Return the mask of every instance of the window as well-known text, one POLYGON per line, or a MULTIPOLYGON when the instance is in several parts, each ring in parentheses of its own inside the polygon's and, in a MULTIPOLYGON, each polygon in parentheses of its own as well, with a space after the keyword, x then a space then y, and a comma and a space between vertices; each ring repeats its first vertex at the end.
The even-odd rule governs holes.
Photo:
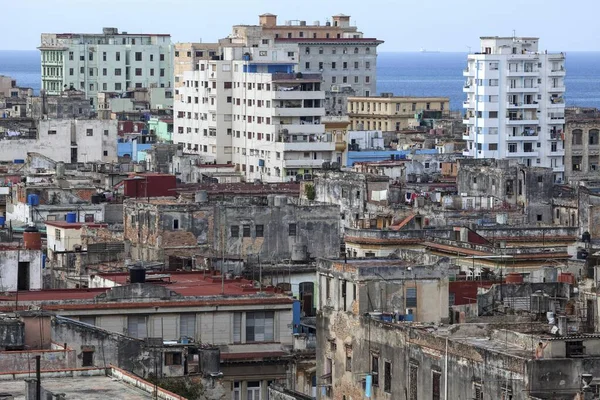
POLYGON ((568 341, 564 344, 566 344, 566 356, 567 358, 583 356, 585 353, 585 349, 583 345, 583 341, 568 341))
POLYGON ((551 142, 551 152, 556 152, 557 150, 557 142, 551 142))
POLYGON ((261 382, 259 381, 248 381, 247 384, 247 400, 261 400, 261 382))
POLYGON ((179 229, 179 220, 177 219, 173 219, 173 230, 175 230, 179 229))
POLYGON ((169 366, 182 365, 182 353, 180 352, 166 352, 164 355, 164 365, 169 366))
POLYGON ((243 225, 243 237, 251 237, 251 234, 250 225, 243 225))
POLYGON ((473 386, 473 400, 483 400, 483 388, 481 383, 474 383, 473 386))
POLYGON ((93 129, 86 129, 86 135, 89 136, 93 136, 93 129))
POLYGON ((160 58, 159 56, 160 61, 164 61, 165 59, 165 55, 164 54, 160 54, 160 58))
POLYGON ((296 236, 296 224, 294 223, 290 223, 288 229, 288 235, 291 236, 296 236))
POLYGON ((120 52, 117 52, 115 53, 116 61, 120 61, 120 52))
POLYGON ((54 135, 58 132, 55 130, 48 130, 47 134, 50 135, 54 135))
POLYGON ((138 61, 142 61, 142 52, 136 52, 135 55, 135 60, 138 61))
POLYGON ((378 386, 379 384, 379 355, 375 354, 371 354, 371 364, 372 382, 373 386, 378 386))
POLYGON ((184 337, 195 339, 196 335, 196 314, 187 313, 185 314, 179 314, 179 336, 184 337))
POLYGON ((160 70, 160 76, 163 77, 165 76, 165 70, 166 69, 162 68, 160 70))
POLYGON ((128 316, 127 327, 128 335, 133 338, 143 339, 147 337, 146 325, 146 321, 147 317, 145 316, 137 316, 128 316))
POLYGON ((135 71, 135 75, 137 76, 141 76, 142 74, 142 68, 136 68, 135 71))
POLYGON ((106 156, 108 156, 108 151, 104 150, 106 151, 103 151, 103 155, 106 156))
POLYGON ((437 371, 432 371, 432 400, 441 400, 441 372, 437 371))
POLYGON ((258 237, 263 237, 264 235, 264 225, 256 225, 255 228, 255 236, 258 237))
POLYGON ((69 68, 69 75, 72 75, 70 76, 74 75, 74 68, 69 68))
POLYGON ((370 62, 365 62, 365 67, 366 69, 370 69, 370 62))
POLYGON ((246 313, 246 342, 269 342, 274 340, 274 312, 250 312, 246 313))
POLYGON ((92 367, 94 364, 93 359, 94 351, 84 350, 82 353, 82 367, 92 367))
POLYGON ((498 144, 496 143, 492 143, 488 144, 488 150, 493 151, 497 151, 498 149, 498 144))
POLYGON ((79 319, 80 322, 90 325, 95 326, 96 324, 96 320, 95 316, 80 316, 79 319))
POLYGON ((294 57, 294 52, 289 52, 287 53, 288 57, 294 57))
POLYGON ((498 112, 496 111, 490 111, 489 114, 489 118, 493 119, 494 118, 498 118, 498 112))
POLYGON ((116 68, 114 73, 116 77, 117 76, 121 76, 121 70, 120 68, 116 68))
POLYGON ((411 400, 418 400, 417 382, 418 376, 418 367, 416 364, 410 363, 409 368, 409 393, 408 399, 411 400))
POLYGON ((406 291, 406 307, 416 307, 417 305, 417 289, 415 288, 407 288, 406 291))
POLYGON ((508 151, 509 153, 513 153, 517 152, 517 144, 515 143, 508 143, 508 151))
POLYGON ((150 76, 154 76, 154 70, 152 67, 150 70, 150 76))
POLYGON ((57 240, 57 241, 61 240, 61 230, 57 229, 55 229, 55 240, 57 240))
POLYGON ((390 361, 385 361, 384 364, 384 391, 387 393, 391 393, 391 389, 392 369, 392 365, 390 361))
POLYGON ((230 227, 230 236, 233 237, 239 237, 239 226, 238 226, 235 225, 230 227))
POLYGON ((537 214, 537 221, 540 222, 542 221, 542 216, 541 214, 537 214))
POLYGON ((69 52, 69 56, 68 56, 70 61, 73 61, 74 59, 74 55, 72 51, 69 52))
POLYGON ((352 346, 350 345, 346 345, 346 355, 345 370, 349 372, 353 371, 352 370, 352 346))
POLYGON ((332 64, 332 69, 336 69, 336 62, 332 62, 332 63, 331 66, 332 64))

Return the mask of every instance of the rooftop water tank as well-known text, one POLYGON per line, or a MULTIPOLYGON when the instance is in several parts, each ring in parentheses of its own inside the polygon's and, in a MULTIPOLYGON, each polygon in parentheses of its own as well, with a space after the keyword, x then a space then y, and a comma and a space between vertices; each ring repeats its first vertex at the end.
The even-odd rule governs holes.
POLYGON ((146 273, 145 268, 139 265, 134 265, 129 268, 130 277, 130 282, 131 284, 138 283, 145 283, 146 275, 146 273))
POLYGON ((41 234, 37 228, 33 225, 29 225, 24 231, 23 236, 23 240, 25 249, 30 250, 41 250, 42 246, 41 238, 41 234))
POLYGON ((77 213, 75 212, 70 212, 66 214, 66 222, 69 223, 76 223, 77 221, 77 213))

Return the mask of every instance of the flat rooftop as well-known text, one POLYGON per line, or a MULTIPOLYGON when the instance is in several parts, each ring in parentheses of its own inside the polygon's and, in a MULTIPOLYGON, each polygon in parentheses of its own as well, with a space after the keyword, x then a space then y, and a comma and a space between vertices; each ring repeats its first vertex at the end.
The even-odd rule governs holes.
POLYGON ((109 224, 95 223, 86 223, 76 222, 72 223, 64 221, 46 221, 45 224, 51 226, 64 229, 80 229, 85 226, 92 228, 96 228, 107 227, 109 224))
MULTIPOLYGON (((132 386, 105 376, 90 376, 88 377, 42 378, 42 387, 45 389, 55 393, 64 393, 67 399, 103 400, 107 399, 116 400, 138 400, 153 399, 152 393, 145 392, 132 386)), ((26 392, 26 383, 22 380, 16 381, 0 381, 0 391, 12 394, 16 400, 24 400, 26 392)))
POLYGON ((347 264, 353 267, 358 268, 386 267, 404 267, 415 266, 416 264, 401 259, 377 258, 352 258, 347 260, 343 259, 335 259, 329 260, 336 264, 347 264))
MULTIPOLYGON (((252 304, 263 302, 268 298, 275 303, 287 303, 292 301, 286 296, 267 296, 280 293, 273 287, 263 287, 262 291, 266 296, 250 298, 246 297, 258 294, 260 290, 254 287, 252 282, 243 278, 225 279, 223 289, 221 276, 206 272, 199 271, 195 272, 166 272, 146 273, 146 284, 151 285, 163 286, 185 297, 198 298, 196 302, 189 298, 186 303, 229 302, 238 300, 245 303, 252 304), (229 296, 225 301, 222 296, 229 296), (210 299, 202 299, 206 296, 210 299)), ((78 300, 89 300, 77 303, 83 307, 87 304, 92 304, 97 296, 116 286, 124 286, 129 284, 129 273, 104 273, 96 276, 103 279, 106 287, 83 289, 48 289, 42 290, 13 292, 0 295, 0 303, 5 303, 0 308, 10 308, 19 302, 44 302, 78 300)), ((125 303, 130 307, 143 307, 146 302, 125 303)), ((61 308, 61 305, 48 305, 44 308, 61 308)), ((101 303, 110 308, 111 302, 101 303)), ((172 299, 173 304, 183 301, 172 299)))

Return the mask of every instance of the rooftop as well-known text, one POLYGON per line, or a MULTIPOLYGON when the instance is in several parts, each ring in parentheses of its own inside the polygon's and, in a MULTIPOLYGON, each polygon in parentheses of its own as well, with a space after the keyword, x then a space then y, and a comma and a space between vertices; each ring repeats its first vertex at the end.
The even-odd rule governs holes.
POLYGON ((107 224, 97 223, 86 223, 76 222, 72 223, 64 221, 45 221, 46 225, 53 226, 58 228, 67 229, 80 229, 84 226, 91 228, 98 228, 107 227, 107 224))
MULTIPOLYGON (((264 303, 287 303, 291 301, 287 296, 271 296, 278 291, 273 287, 262 287, 263 298, 248 298, 248 296, 260 294, 260 289, 254 287, 251 281, 241 278, 225 277, 222 289, 222 277, 209 272, 199 271, 196 272, 159 272, 146 274, 146 285, 162 286, 185 297, 170 300, 176 305, 193 305, 222 304, 224 300, 223 296, 232 297, 227 299, 227 303, 239 301, 245 304, 264 303)), ((49 289, 34 291, 24 291, 7 293, 0 296, 0 303, 5 303, 4 309, 14 309, 14 305, 18 302, 55 302, 77 300, 89 300, 89 302, 79 302, 71 305, 63 304, 59 305, 45 304, 44 309, 86 308, 87 303, 96 308, 113 308, 118 306, 109 302, 105 303, 99 303, 94 299, 99 295, 108 291, 111 287, 129 285, 129 273, 104 273, 91 277, 104 287, 84 289, 49 289)), ((118 308, 144 307, 155 300, 149 299, 143 302, 119 303, 118 308)), ((168 300, 161 300, 162 307, 167 305, 168 300)))
MULTIPOLYGON (((141 390, 110 377, 99 375, 101 376, 87 376, 56 378, 42 378, 42 387, 55 393, 64 393, 67 399, 71 399, 102 400, 106 399, 119 400, 134 400, 153 399, 152 394, 141 390)), ((26 399, 26 384, 24 380, 16 380, 14 381, 1 381, 0 386, 2 392, 10 393, 14 396, 15 400, 22 400, 26 399)))
POLYGON ((340 43, 370 43, 381 44, 385 41, 374 38, 276 38, 275 40, 276 42, 305 43, 329 43, 333 44, 340 43))

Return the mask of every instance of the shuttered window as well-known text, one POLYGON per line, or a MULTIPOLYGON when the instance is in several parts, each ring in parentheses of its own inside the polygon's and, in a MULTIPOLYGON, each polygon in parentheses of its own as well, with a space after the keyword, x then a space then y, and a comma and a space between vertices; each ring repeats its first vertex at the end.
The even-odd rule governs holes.
POLYGON ((188 313, 190 314, 180 314, 180 336, 195 339, 196 335, 196 314, 188 313))
POLYGON ((242 313, 235 313, 234 315, 233 338, 233 342, 236 343, 241 343, 241 329, 242 313))
POLYGON ((147 337, 146 316, 128 316, 128 335, 134 338, 143 339, 147 337))

